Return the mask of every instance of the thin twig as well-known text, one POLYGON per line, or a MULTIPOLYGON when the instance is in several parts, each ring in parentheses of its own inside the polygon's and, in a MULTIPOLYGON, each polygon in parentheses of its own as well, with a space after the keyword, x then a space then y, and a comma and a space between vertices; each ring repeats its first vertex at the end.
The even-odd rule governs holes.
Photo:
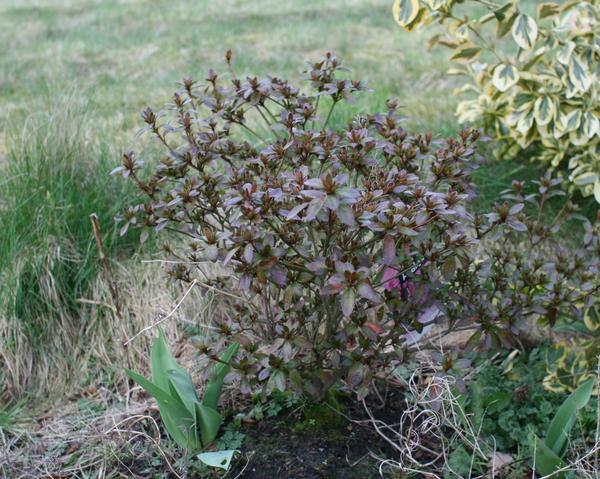
POLYGON ((159 320, 145 327, 125 342, 123 346, 126 346, 139 336, 145 332, 154 328, 173 316, 178 309, 186 298, 193 288, 198 282, 195 278, 186 291, 177 303, 171 312, 159 320))

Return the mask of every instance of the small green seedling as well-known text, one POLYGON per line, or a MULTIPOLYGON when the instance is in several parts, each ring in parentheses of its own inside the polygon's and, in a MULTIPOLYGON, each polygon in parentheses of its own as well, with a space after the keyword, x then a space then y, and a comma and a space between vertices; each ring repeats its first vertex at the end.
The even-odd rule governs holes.
MULTIPOLYGON (((215 367, 205 390, 204 397, 200 400, 193 385, 191 377, 187 371, 177 364, 168 347, 163 331, 159 329, 158 334, 152 343, 151 358, 152 381, 130 370, 126 370, 127 374, 157 400, 161 417, 170 436, 179 446, 190 452, 200 451, 211 445, 216 438, 223 419, 217 410, 224 379, 229 369, 228 364, 238 351, 239 344, 233 343, 222 356, 221 361, 215 367)), ((201 461, 214 466, 214 453, 205 453, 198 456, 201 461), (208 462, 203 460, 204 454, 212 454, 208 462)), ((222 462, 228 466, 234 451, 219 451, 221 459, 229 457, 229 461, 222 462)))
MULTIPOLYGON (((563 402, 549 426, 544 442, 534 434, 532 447, 534 451, 535 461, 535 468, 538 473, 544 476, 556 473, 560 469, 564 467, 563 457, 566 451, 568 438, 570 431, 575 423, 578 411, 587 405, 592 395, 595 379, 590 379, 584 383, 577 389, 563 402)), ((564 474, 555 476, 558 478, 565 478, 564 474)))

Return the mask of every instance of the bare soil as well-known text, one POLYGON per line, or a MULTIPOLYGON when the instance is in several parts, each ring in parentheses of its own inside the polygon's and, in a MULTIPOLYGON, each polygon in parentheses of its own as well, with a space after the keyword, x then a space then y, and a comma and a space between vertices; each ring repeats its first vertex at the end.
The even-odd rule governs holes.
MULTIPOLYGON (((355 401, 349 400, 342 403, 344 417, 339 417, 337 422, 328 418, 319 423, 319 419, 307 419, 306 414, 296 411, 281 414, 277 417, 264 420, 252 425, 244 425, 242 430, 246 435, 242 451, 245 459, 238 460, 230 476, 251 479, 287 478, 292 479, 363 479, 380 477, 378 458, 392 458, 394 454, 390 447, 376 432, 372 426, 366 423, 367 415, 355 401)), ((403 404, 401 395, 396 393, 389 397, 383 409, 373 402, 369 405, 377 418, 391 422, 398 419, 402 411, 403 404)))

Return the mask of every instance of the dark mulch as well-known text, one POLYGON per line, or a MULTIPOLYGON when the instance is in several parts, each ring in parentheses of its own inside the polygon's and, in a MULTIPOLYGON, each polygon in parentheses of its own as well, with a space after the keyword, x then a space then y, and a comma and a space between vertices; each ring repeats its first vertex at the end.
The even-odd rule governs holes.
MULTIPOLYGON (((390 447, 376 432, 371 425, 353 423, 342 417, 332 425, 330 420, 320 425, 318 421, 308 422, 303 412, 295 411, 281 414, 274 418, 270 418, 251 425, 244 425, 242 431, 247 435, 242 449, 244 459, 239 459, 229 476, 250 479, 362 479, 381 477, 378 471, 379 464, 372 453, 381 458, 394 458, 394 453, 390 447)), ((401 394, 397 393, 388 398, 385 408, 378 407, 374 404, 372 409, 376 416, 388 422, 397 421, 402 411, 403 403, 401 394)), ((348 400, 343 402, 344 414, 355 420, 368 419, 361 405, 348 400)))

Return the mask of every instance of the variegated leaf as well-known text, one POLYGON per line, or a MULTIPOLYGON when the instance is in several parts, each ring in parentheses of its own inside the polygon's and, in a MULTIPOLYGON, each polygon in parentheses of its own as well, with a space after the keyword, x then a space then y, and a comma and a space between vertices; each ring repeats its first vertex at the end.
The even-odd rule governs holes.
POLYGON ((478 23, 480 24, 484 24, 489 22, 495 19, 496 17, 493 11, 479 18, 478 23))
POLYGON ((534 18, 522 13, 517 16, 512 27, 512 35, 516 43, 522 48, 526 50, 531 49, 535 43, 538 33, 538 28, 534 18))
POLYGON ((517 131, 523 134, 525 134, 530 130, 533 125, 534 119, 534 109, 532 108, 524 113, 524 114, 519 120, 516 126, 517 131))
POLYGON ((579 129, 569 132, 569 139, 572 144, 578 146, 582 146, 588 143, 588 139, 583 130, 583 128, 579 128, 579 129))
POLYGON ((428 24, 433 21, 432 17, 428 15, 428 10, 424 7, 420 9, 416 17, 410 24, 404 27, 405 31, 411 32, 417 29, 420 25, 424 24, 428 24))
POLYGON ((559 121, 560 129, 563 133, 567 133, 575 130, 579 128, 581 121, 582 113, 581 115, 581 110, 576 109, 567 113, 561 112, 559 117, 559 121))
POLYGON ((512 65, 508 64, 499 64, 494 68, 493 72, 492 83, 499 91, 504 92, 506 91, 517 83, 519 79, 519 73, 517 69, 512 65))
POLYGON ((535 96, 529 93, 524 93, 520 92, 515 95, 513 102, 514 108, 519 111, 523 111, 532 107, 535 101, 535 96))
POLYGON ((580 91, 579 90, 571 80, 567 71, 563 77, 563 80, 566 85, 566 90, 565 95, 567 99, 570 99, 576 97, 580 95, 580 91))
POLYGON ((545 2, 538 5, 537 10, 537 16, 541 19, 556 15, 560 13, 560 5, 556 3, 552 2, 545 2))
POLYGON ((427 3, 432 10, 437 10, 448 3, 447 0, 427 0, 427 3))
POLYGON ((393 6, 393 16, 397 23, 401 26, 406 27, 412 23, 416 18, 419 12, 419 0, 395 0, 393 6))
POLYGON ((594 112, 586 112, 582 118, 582 128, 586 136, 590 139, 596 135, 600 135, 600 121, 594 112))
POLYGON ((553 99, 549 96, 543 96, 536 99, 534 110, 535 120, 538 125, 546 125, 550 123, 554 118, 556 112, 556 108, 553 99))
POLYGON ((576 88, 585 93, 590 87, 592 83, 592 77, 590 73, 589 68, 582 58, 572 55, 569 64, 569 78, 576 88))
POLYGON ((475 44, 468 42, 459 47, 456 51, 451 57, 451 60, 462 62, 467 62, 473 59, 479 55, 482 49, 475 44))
POLYGON ((573 182, 577 185, 579 186, 583 186, 595 183, 598 179, 598 175, 596 173, 592 172, 587 172, 573 178, 573 182))
POLYGON ((567 41, 560 49, 557 53, 556 59, 562 64, 566 66, 569 64, 571 56, 575 48, 575 43, 571 41, 567 41))
POLYGON ((479 120, 483 112, 481 106, 477 100, 466 100, 468 101, 463 101, 458 104, 456 112, 458 119, 460 123, 470 122, 474 122, 479 120))
MULTIPOLYGON (((519 146, 523 149, 527 148, 535 141, 539 138, 537 132, 537 128, 531 128, 523 134, 516 136, 516 141, 519 146)), ((532 124, 533 126, 533 121, 532 124)))
POLYGON ((493 13, 497 20, 497 36, 500 38, 507 34, 510 31, 517 16, 517 11, 516 6, 514 2, 509 2, 497 9, 493 13))
POLYGON ((525 116, 525 112, 517 111, 513 111, 506 117, 505 122, 508 126, 508 127, 512 128, 516 126, 523 116, 525 116))
POLYGON ((541 138, 543 138, 547 137, 551 134, 550 131, 551 124, 541 125, 540 124, 536 122, 537 130, 541 138))

